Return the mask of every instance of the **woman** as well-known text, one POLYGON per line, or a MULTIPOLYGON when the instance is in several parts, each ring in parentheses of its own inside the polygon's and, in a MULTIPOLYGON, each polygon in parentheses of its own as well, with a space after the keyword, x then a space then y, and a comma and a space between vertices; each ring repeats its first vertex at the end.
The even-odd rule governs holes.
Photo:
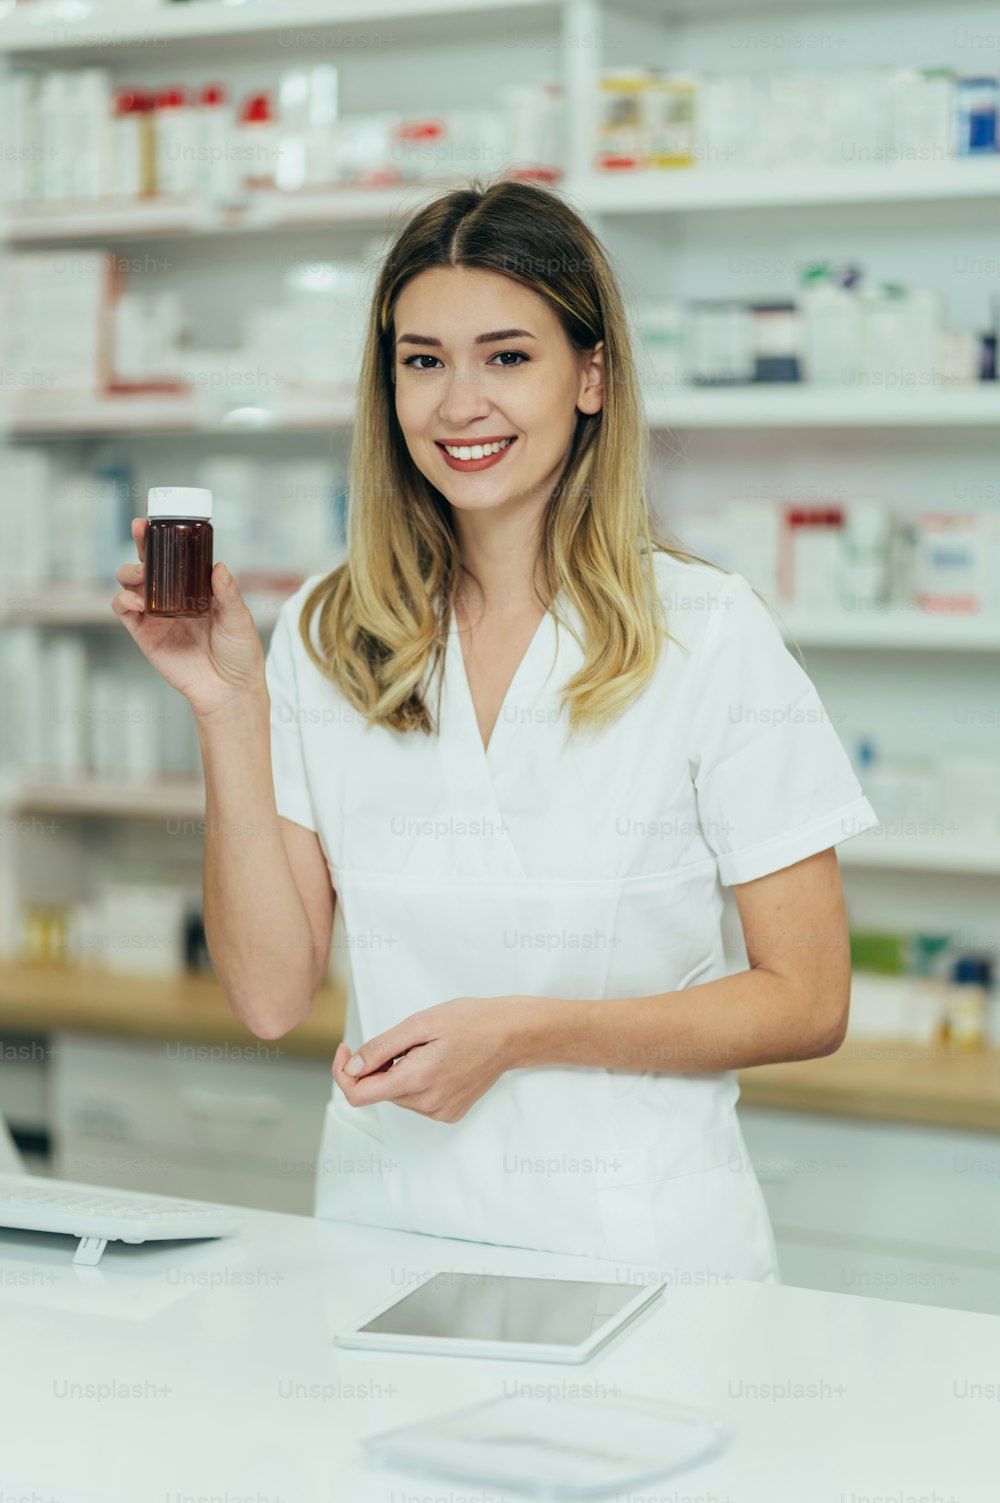
POLYGON ((317 1181, 317 1215, 658 1266, 682 1277, 777 1279, 773 1235, 735 1116, 738 1067, 832 1053, 844 1038, 849 997, 849 946, 834 844, 877 822, 811 684, 746 582, 654 537, 645 502, 646 432, 622 299, 604 252, 583 221, 547 189, 505 180, 449 192, 415 214, 397 235, 378 272, 358 395, 347 562, 310 578, 282 608, 266 661, 235 581, 216 564, 212 620, 162 623, 141 616, 142 565, 123 568, 115 610, 159 671, 192 703, 206 774, 205 920, 212 958, 235 1011, 259 1037, 278 1038, 304 1018, 328 964, 335 900, 342 904, 351 976, 346 1040, 337 1050, 317 1181), (733 886, 751 968, 727 976, 720 930, 724 885, 733 886))

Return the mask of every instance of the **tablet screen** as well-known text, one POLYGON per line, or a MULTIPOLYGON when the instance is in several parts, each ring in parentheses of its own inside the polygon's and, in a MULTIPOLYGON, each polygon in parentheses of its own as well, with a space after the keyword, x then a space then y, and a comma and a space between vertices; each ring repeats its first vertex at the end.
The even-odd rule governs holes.
POLYGON ((370 1333, 578 1347, 637 1296, 635 1285, 468 1273, 446 1272, 436 1275, 358 1329, 370 1333))

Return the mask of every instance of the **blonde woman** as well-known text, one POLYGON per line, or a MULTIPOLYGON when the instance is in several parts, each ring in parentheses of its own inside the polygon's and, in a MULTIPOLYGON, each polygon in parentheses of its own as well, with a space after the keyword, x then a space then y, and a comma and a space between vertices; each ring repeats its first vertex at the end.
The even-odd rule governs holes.
POLYGON ((346 1039, 336 1052, 317 1183, 318 1216, 657 1266, 685 1278, 778 1278, 772 1232, 736 1119, 737 1068, 832 1053, 844 1038, 849 999, 848 945, 835 843, 877 822, 813 688, 746 579, 698 560, 654 534, 645 498, 646 434, 623 300, 605 252, 582 219, 548 189, 502 180, 448 191, 405 223, 379 266, 358 393, 346 563, 310 577, 282 608, 266 660, 235 581, 216 564, 212 621, 157 622, 141 615, 142 564, 122 569, 115 609, 149 659, 192 703, 206 775, 205 919, 212 957, 233 1008, 257 1036, 276 1039, 303 1020, 328 964, 335 901, 342 906, 351 979, 346 1039), (750 968, 727 975, 720 929, 724 885, 734 891, 750 968))

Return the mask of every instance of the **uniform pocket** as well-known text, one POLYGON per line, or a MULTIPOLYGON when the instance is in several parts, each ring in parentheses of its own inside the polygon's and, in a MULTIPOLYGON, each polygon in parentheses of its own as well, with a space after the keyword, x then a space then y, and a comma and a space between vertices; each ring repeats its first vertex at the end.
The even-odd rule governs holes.
POLYGON ((319 1218, 338 1219, 385 1225, 391 1221, 392 1187, 400 1167, 387 1151, 371 1108, 352 1108, 345 1104, 340 1107, 332 1096, 325 1115, 320 1154, 317 1163, 315 1213, 319 1218))
POLYGON ((742 1156, 739 1143, 729 1122, 719 1123, 697 1133, 686 1132, 683 1148, 671 1141, 677 1130, 677 1119, 671 1115, 657 1134, 632 1148, 619 1151, 597 1182, 597 1193, 608 1256, 625 1261, 656 1264, 688 1256, 687 1248, 702 1234, 699 1226, 684 1225, 672 1208, 686 1204, 693 1213, 702 1200, 695 1186, 707 1176, 730 1175, 730 1166, 742 1156))
POLYGON ((771 1281, 778 1277, 773 1237, 763 1200, 736 1133, 724 1122, 702 1142, 697 1165, 682 1173, 665 1173, 662 1144, 647 1145, 619 1156, 622 1162, 616 1177, 604 1175, 597 1191, 607 1256, 614 1261, 658 1268, 667 1282, 692 1283, 724 1282, 734 1277, 771 1281))

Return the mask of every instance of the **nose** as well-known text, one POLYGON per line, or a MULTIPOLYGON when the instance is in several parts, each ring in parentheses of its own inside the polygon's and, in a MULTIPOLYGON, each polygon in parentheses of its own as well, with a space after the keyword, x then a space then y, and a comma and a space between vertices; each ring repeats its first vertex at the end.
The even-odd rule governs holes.
POLYGON ((466 424, 478 418, 485 417, 490 412, 490 403, 478 374, 455 371, 448 378, 439 405, 439 415, 442 426, 460 429, 466 424))

